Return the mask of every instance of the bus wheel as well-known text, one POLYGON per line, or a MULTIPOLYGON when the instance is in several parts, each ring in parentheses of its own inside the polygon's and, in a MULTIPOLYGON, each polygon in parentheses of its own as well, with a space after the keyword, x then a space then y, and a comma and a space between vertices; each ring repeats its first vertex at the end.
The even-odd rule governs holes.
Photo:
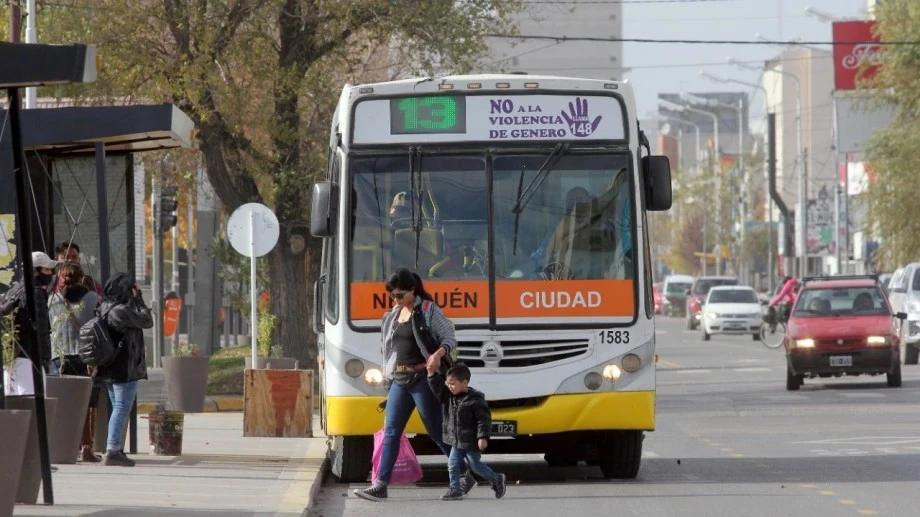
POLYGON ((359 483, 367 480, 371 469, 371 459, 373 451, 373 436, 338 436, 333 438, 331 454, 331 472, 338 481, 345 483, 359 483))
POLYGON ((603 442, 599 444, 599 464, 605 478, 633 479, 637 476, 641 461, 642 442, 645 434, 641 431, 613 431, 602 435, 603 442))

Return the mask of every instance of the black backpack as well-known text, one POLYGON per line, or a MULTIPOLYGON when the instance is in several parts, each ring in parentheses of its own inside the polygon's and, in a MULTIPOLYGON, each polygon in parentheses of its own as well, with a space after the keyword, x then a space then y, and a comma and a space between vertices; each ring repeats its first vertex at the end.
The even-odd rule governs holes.
POLYGON ((95 316, 82 325, 79 331, 78 346, 78 353, 85 365, 97 367, 105 367, 110 365, 114 360, 118 352, 119 348, 112 336, 105 319, 106 314, 97 313, 95 316))

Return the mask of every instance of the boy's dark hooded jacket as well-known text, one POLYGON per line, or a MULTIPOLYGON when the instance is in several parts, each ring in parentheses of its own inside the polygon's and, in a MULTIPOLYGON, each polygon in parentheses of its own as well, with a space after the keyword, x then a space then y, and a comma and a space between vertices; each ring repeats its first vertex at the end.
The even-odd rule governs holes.
POLYGON ((445 444, 465 450, 478 451, 478 438, 489 438, 491 426, 491 414, 483 393, 470 387, 465 394, 458 396, 453 396, 445 385, 445 377, 439 374, 428 377, 429 386, 442 405, 443 411, 443 435, 442 439, 445 444))
POLYGON ((132 295, 133 280, 126 273, 118 273, 105 284, 105 301, 98 307, 99 314, 104 316, 112 337, 119 349, 113 362, 109 366, 99 368, 95 377, 100 380, 116 383, 125 383, 147 378, 143 329, 150 328, 154 325, 151 312, 141 297, 132 295))

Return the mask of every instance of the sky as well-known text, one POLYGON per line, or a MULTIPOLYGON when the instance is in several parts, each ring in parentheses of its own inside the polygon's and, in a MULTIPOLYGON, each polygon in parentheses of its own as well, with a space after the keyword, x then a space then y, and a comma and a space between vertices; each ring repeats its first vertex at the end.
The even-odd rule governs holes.
MULTIPOLYGON (((841 18, 866 18, 866 0, 705 0, 681 3, 635 3, 625 0, 622 14, 624 38, 709 39, 753 40, 759 34, 772 40, 790 40, 829 41, 831 37, 831 25, 804 13, 808 6, 841 18)), ((625 75, 632 83, 636 94, 640 118, 655 118, 658 94, 664 92, 723 91, 743 91, 746 87, 716 83, 700 77, 700 72, 757 83, 760 77, 760 72, 745 70, 726 62, 732 58, 758 65, 780 53, 781 47, 773 45, 701 45, 633 43, 625 42, 622 61, 629 70, 625 75)), ((747 89, 748 94, 755 94, 755 89, 747 89)), ((754 101, 751 106, 758 106, 762 102, 754 101)))

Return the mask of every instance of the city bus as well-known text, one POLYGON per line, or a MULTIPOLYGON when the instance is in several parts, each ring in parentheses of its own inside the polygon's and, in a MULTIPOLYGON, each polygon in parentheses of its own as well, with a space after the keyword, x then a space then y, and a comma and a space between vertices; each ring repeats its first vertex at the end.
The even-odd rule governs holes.
MULTIPOLYGON (((489 453, 541 453, 550 465, 572 465, 581 460, 600 467, 606 478, 634 478, 639 470, 644 432, 655 429, 655 344, 651 262, 646 211, 670 209, 671 193, 668 158, 653 155, 638 123, 632 87, 626 82, 523 75, 462 75, 344 86, 331 124, 327 178, 314 184, 311 203, 311 233, 323 238, 322 265, 314 290, 313 324, 318 335, 322 428, 331 439, 332 473, 343 482, 364 481, 368 476, 375 432, 383 427, 385 389, 380 328, 382 315, 393 307, 383 285, 392 272, 401 266, 415 270, 456 328, 458 360, 471 367, 474 387, 485 392, 493 417, 489 453)), ((418 451, 433 450, 416 411, 406 429, 418 451)))

